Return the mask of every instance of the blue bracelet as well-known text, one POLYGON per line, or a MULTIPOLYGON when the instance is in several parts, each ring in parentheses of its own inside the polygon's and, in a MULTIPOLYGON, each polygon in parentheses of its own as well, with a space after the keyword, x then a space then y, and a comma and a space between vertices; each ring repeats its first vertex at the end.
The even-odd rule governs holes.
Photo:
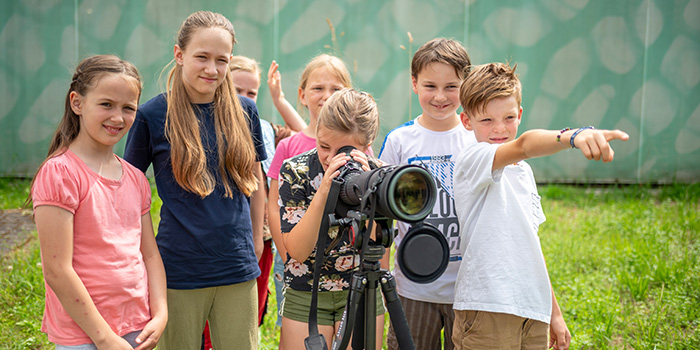
POLYGON ((571 148, 577 149, 575 148, 577 148, 574 144, 574 139, 578 134, 584 130, 589 129, 596 129, 592 126, 585 126, 587 127, 582 127, 578 129, 572 134, 570 138, 570 142, 571 148))

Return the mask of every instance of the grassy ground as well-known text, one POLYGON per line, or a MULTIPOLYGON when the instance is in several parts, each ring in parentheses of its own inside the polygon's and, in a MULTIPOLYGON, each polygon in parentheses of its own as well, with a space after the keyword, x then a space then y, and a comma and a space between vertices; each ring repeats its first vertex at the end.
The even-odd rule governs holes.
MULTIPOLYGON (((667 186, 655 188, 642 186, 608 187, 577 187, 553 185, 539 187, 548 221, 541 227, 540 236, 553 285, 572 335, 572 349, 700 349, 700 184, 667 186)), ((2 259, 0 273, 0 335, 0 349, 54 349, 40 330, 44 289, 41 272, 38 243, 34 242, 2 259)), ((0 197, 2 209, 18 208, 26 197, 28 181, 0 179, 0 197)), ((274 327, 274 317, 268 316, 261 330, 261 349, 276 349, 278 329, 274 327)), ((161 205, 155 196, 153 212, 155 219, 161 205)), ((273 293, 269 313, 273 316, 276 311, 273 293)))

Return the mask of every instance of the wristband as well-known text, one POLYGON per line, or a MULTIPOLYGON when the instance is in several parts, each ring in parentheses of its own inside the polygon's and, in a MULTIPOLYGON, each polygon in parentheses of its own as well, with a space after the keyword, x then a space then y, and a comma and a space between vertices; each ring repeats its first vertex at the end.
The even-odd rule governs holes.
POLYGON ((561 143, 561 137, 564 132, 571 130, 571 128, 565 128, 561 130, 557 136, 556 139, 558 143, 561 143))
POLYGON ((578 129, 574 132, 570 138, 570 142, 571 148, 577 149, 575 148, 577 148, 574 144, 574 140, 577 135, 584 130, 589 129, 596 129, 592 126, 585 126, 587 127, 582 127, 578 129))

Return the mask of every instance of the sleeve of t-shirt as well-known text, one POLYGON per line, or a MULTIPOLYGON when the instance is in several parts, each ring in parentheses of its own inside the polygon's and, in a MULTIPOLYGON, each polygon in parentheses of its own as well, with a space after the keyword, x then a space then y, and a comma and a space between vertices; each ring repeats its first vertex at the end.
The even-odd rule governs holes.
POLYGON ((245 112, 248 116, 248 121, 251 134, 253 139, 256 156, 256 161, 262 161, 267 159, 262 133, 258 111, 254 102, 249 98, 238 95, 238 97, 245 112))
POLYGON ((268 171, 267 176, 272 179, 278 180, 281 167, 284 160, 287 159, 288 147, 288 142, 289 138, 285 138, 278 144, 273 158, 268 171))
POLYGON ((142 205, 141 210, 141 214, 142 216, 150 212, 151 204, 151 191, 150 184, 146 177, 142 172, 138 174, 138 183, 140 187, 140 192, 142 197, 141 200, 142 205))
POLYGON ((281 232, 284 233, 290 232, 299 221, 306 211, 310 200, 306 189, 310 188, 310 186, 305 186, 304 182, 309 182, 308 175, 295 170, 291 163, 288 161, 284 161, 279 172, 279 195, 281 232))
POLYGON ((381 150, 379 156, 379 158, 382 162, 393 165, 398 165, 400 162, 399 156, 395 146, 395 142, 394 141, 391 133, 386 136, 381 150))
POLYGON ((32 199, 34 208, 43 205, 49 205, 59 207, 75 214, 80 202, 80 196, 79 192, 78 181, 66 164, 49 159, 41 168, 37 173, 32 190, 32 199))
POLYGON ((144 111, 143 113, 141 107, 137 111, 134 123, 132 125, 127 137, 124 154, 124 159, 138 169, 145 173, 152 161, 152 147, 150 141, 150 132, 148 123, 144 111))
POLYGON ((477 192, 483 188, 499 181, 503 172, 503 168, 492 172, 493 163, 496 151, 501 144, 473 143, 464 148, 460 153, 455 164, 454 177, 454 186, 463 186, 473 193, 477 192))

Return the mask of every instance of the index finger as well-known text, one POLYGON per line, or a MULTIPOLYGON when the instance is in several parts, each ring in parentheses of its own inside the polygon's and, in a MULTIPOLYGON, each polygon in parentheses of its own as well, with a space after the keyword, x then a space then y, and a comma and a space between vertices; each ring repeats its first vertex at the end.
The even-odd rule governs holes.
POLYGON ((629 135, 626 133, 620 130, 606 130, 605 133, 605 137, 606 141, 610 141, 616 139, 624 141, 626 141, 629 139, 629 135))

